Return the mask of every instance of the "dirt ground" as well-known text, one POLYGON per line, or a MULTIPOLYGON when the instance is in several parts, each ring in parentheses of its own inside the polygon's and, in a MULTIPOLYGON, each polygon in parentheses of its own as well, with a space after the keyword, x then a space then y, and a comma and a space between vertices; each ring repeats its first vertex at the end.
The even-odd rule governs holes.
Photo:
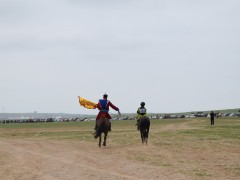
MULTIPOLYGON (((9 161, 1 161, 1 178, 4 179, 147 179, 150 174, 150 179, 158 179, 159 177, 174 178, 179 177, 172 174, 166 170, 143 164, 139 162, 134 162, 123 157, 122 154, 124 149, 110 146, 105 148, 100 149, 87 142, 72 143, 59 141, 57 142, 49 141, 45 142, 33 140, 18 140, 4 141, 2 139, 0 143, 1 147, 1 154, 5 156, 9 161)), ((135 147, 139 149, 143 147, 135 147)))
MULTIPOLYGON (((98 148, 97 143, 85 141, 69 140, 57 140, 34 138, 22 138, 12 139, 0 138, 0 179, 9 180, 21 179, 40 180, 51 180, 96 179, 112 179, 110 180, 119 179, 182 179, 237 179, 240 165, 239 159, 240 150, 236 148, 223 147, 215 152, 213 157, 212 150, 204 150, 189 146, 188 148, 183 149, 179 146, 181 153, 176 149, 169 150, 165 147, 161 148, 157 147, 149 141, 147 146, 140 143, 137 145, 120 145, 111 143, 111 136, 108 140, 107 147, 98 148), (134 158, 136 154, 147 155, 152 158, 161 158, 163 163, 162 165, 151 163, 134 158), (223 153, 225 150, 230 151, 228 155, 223 153), (228 164, 226 167, 226 160, 228 164)), ((189 128, 186 123, 178 125, 172 124, 161 129, 161 131, 180 129, 185 129, 189 128)))

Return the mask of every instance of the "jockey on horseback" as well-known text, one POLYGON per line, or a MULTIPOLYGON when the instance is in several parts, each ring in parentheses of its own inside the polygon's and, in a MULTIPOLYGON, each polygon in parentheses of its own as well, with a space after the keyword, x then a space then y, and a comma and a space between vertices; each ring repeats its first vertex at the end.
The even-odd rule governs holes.
POLYGON ((109 113, 108 114, 109 108, 109 106, 120 113, 119 110, 119 108, 115 106, 108 100, 107 101, 108 95, 106 93, 103 95, 103 99, 100 99, 97 105, 97 107, 99 110, 99 112, 96 118, 96 122, 95 129, 97 132, 98 127, 100 124, 98 123, 100 118, 104 116, 107 118, 106 124, 107 124, 108 127, 109 125, 109 131, 111 131, 111 124, 110 119, 112 119, 109 113))
POLYGON ((136 127, 137 125, 137 130, 139 130, 140 120, 141 118, 147 115, 147 109, 145 107, 145 102, 141 102, 140 106, 142 106, 138 108, 137 113, 138 114, 137 118, 137 122, 136 127))

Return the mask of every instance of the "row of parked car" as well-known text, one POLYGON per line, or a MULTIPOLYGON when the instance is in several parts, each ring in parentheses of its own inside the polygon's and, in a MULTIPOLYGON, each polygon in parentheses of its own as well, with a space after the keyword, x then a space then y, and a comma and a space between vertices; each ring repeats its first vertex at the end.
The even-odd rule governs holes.
POLYGON ((240 117, 240 112, 236 113, 226 113, 221 116, 228 117, 229 116, 230 117, 234 117, 235 116, 240 117))
MULTIPOLYGON (((184 114, 186 115, 180 114, 181 115, 175 114, 170 114, 160 115, 152 116, 149 118, 154 119, 160 119, 175 118, 188 118, 203 117, 210 117, 210 114, 204 113, 197 113, 193 114, 184 114)), ((215 116, 218 117, 240 117, 240 112, 234 113, 220 113, 219 112, 215 113, 215 116)))

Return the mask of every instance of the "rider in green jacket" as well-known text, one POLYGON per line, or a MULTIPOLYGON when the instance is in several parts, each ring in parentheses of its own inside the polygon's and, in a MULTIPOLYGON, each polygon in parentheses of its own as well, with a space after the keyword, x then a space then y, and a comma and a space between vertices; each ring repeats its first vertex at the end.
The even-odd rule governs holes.
POLYGON ((143 117, 147 115, 147 109, 145 107, 145 102, 141 102, 140 106, 137 111, 138 116, 137 117, 137 125, 136 123, 137 127, 137 130, 139 130, 140 121, 141 117, 143 117))

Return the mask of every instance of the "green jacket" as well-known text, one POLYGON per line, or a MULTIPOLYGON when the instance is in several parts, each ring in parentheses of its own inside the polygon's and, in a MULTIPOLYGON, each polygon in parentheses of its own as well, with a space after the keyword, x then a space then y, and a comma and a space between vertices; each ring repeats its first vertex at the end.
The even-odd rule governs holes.
POLYGON ((147 109, 144 107, 139 107, 137 111, 138 117, 139 118, 147 115, 147 109))

